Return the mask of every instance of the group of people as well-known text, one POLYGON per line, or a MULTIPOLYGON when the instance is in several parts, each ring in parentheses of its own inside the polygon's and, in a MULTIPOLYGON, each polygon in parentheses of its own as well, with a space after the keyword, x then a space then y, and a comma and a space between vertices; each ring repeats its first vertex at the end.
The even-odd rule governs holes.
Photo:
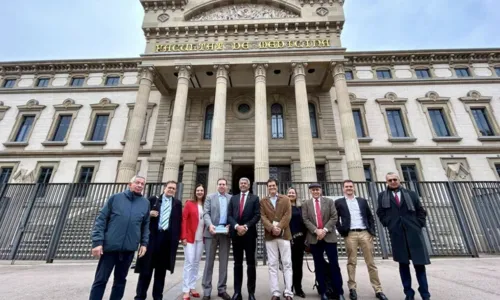
MULTIPOLYGON (((348 258, 347 267, 349 296, 351 300, 357 299, 355 274, 358 248, 362 250, 376 298, 384 300, 388 299, 383 292, 373 257, 374 239, 376 233, 374 217, 366 199, 356 196, 353 181, 346 179, 343 184, 344 197, 334 201, 323 196, 321 185, 317 183, 309 184, 310 199, 297 199, 297 190, 293 187, 288 189, 286 195, 278 193, 278 182, 274 179, 267 180, 267 195, 261 199, 250 192, 250 180, 244 177, 239 180, 240 193, 233 195, 227 194, 227 181, 223 177, 217 181, 217 193, 206 195, 206 188, 200 184, 196 186, 193 199, 186 201, 183 210, 181 201, 175 198, 177 183, 173 181, 166 182, 163 194, 145 199, 142 195, 145 183, 144 177, 135 176, 130 182, 128 190, 111 196, 100 211, 92 233, 92 254, 100 259, 90 294, 90 300, 102 300, 109 277, 114 268, 114 280, 110 300, 123 299, 127 274, 135 253, 139 249, 135 272, 139 274, 135 300, 144 300, 154 273, 154 280, 152 292, 153 300, 162 300, 166 273, 173 273, 179 241, 183 246, 185 257, 183 275, 183 299, 200 298, 200 293, 196 291, 197 276, 203 251, 206 257, 202 281, 203 300, 212 299, 212 277, 217 249, 219 253, 217 296, 225 300, 242 300, 243 260, 245 255, 246 265, 248 300, 255 300, 256 282, 256 266, 257 224, 261 220, 265 233, 264 238, 268 261, 269 285, 272 300, 291 300, 295 296, 306 298, 301 285, 304 253, 308 250, 312 254, 318 291, 322 300, 334 299, 345 300, 342 276, 338 261, 337 232, 344 238, 348 258), (234 267, 234 292, 231 297, 227 291, 227 271, 231 244, 233 249, 234 267), (280 264, 284 277, 284 291, 280 287, 279 280, 280 264), (326 253, 328 263, 323 259, 326 253)), ((402 187, 396 173, 388 173, 386 177, 387 189, 378 195, 378 208, 376 213, 382 225, 388 229, 392 247, 393 259, 399 263, 399 269, 406 300, 415 300, 415 292, 412 287, 409 263, 413 262, 419 287, 419 292, 423 300, 430 300, 425 267, 430 261, 421 230, 426 224, 426 213, 415 193, 402 187)))

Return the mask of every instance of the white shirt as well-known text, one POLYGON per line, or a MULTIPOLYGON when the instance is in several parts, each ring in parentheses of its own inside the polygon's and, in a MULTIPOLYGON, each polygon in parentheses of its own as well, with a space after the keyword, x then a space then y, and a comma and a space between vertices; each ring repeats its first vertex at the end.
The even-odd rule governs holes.
POLYGON ((359 206, 359 204, 356 197, 351 198, 350 200, 346 195, 346 200, 348 208, 350 213, 351 219, 350 229, 366 229, 366 227, 364 224, 361 212, 359 206))
POLYGON ((195 241, 199 241, 203 240, 204 223, 203 220, 203 208, 201 204, 198 204, 198 211, 199 217, 197 229, 195 235, 195 241))

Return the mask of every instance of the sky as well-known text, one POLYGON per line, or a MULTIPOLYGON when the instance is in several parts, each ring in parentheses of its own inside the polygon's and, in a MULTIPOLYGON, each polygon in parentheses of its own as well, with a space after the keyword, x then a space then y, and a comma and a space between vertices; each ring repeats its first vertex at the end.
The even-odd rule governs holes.
MULTIPOLYGON (((82 1, 60 0, 24 0, 20 1, 4 1, 0 7, 0 18, 2 25, 2 32, 0 40, 0 61, 16 61, 62 59, 115 58, 138 57, 145 50, 145 40, 141 28, 144 12, 139 0, 88 0, 82 1)), ((438 49, 475 48, 500 48, 500 0, 345 0, 345 9, 346 21, 342 35, 342 45, 349 51, 438 49)))

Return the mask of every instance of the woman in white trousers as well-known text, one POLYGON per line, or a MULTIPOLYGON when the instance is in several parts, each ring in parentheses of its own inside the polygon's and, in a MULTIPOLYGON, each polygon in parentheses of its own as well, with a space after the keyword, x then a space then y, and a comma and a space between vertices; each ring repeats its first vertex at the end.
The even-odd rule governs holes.
POLYGON ((205 188, 202 184, 198 184, 195 190, 195 194, 192 200, 187 200, 183 212, 181 238, 184 248, 185 260, 183 274, 183 299, 190 299, 190 297, 199 298, 200 294, 195 290, 200 261, 203 251, 203 234, 204 230, 203 213, 203 207, 206 194, 205 188))

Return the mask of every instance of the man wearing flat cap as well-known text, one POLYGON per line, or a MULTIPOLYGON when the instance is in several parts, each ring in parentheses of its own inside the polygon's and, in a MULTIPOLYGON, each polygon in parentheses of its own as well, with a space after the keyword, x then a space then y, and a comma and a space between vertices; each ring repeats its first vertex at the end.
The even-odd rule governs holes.
POLYGON ((337 237, 335 228, 338 218, 335 204, 333 200, 322 196, 322 190, 321 185, 317 183, 312 183, 309 187, 312 198, 306 201, 302 206, 303 221, 307 229, 306 242, 310 245, 310 249, 314 262, 316 279, 318 283, 318 290, 321 296, 321 300, 327 300, 329 299, 326 293, 324 255, 325 251, 330 265, 334 289, 336 294, 336 299, 345 300, 342 285, 342 277, 338 261, 337 242, 337 237))

